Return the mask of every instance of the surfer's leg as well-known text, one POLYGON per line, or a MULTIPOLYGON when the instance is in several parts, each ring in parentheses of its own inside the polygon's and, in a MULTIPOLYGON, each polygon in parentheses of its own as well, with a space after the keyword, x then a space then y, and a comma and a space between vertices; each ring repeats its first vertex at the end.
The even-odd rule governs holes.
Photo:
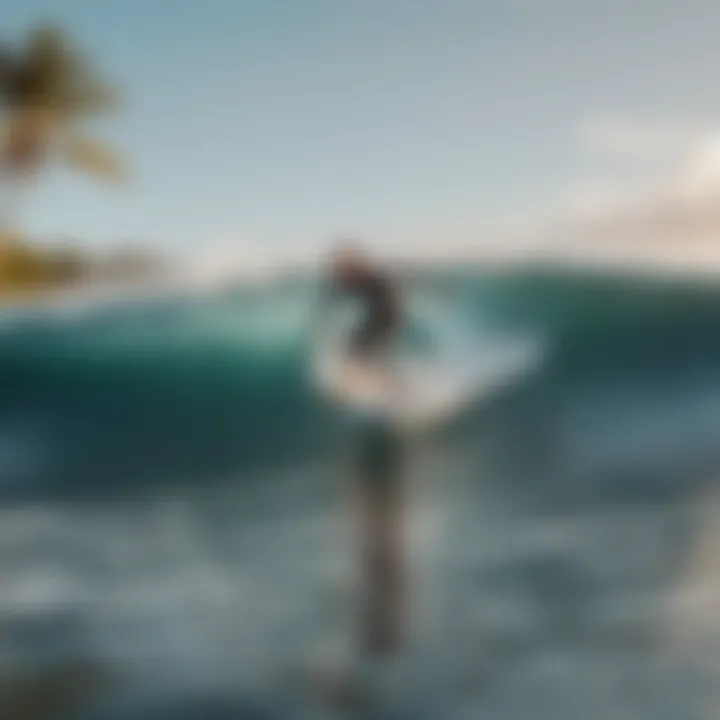
POLYGON ((360 484, 359 503, 361 526, 362 598, 362 644, 365 651, 373 655, 389 653, 398 648, 401 639, 404 581, 402 543, 402 496, 400 470, 400 449, 390 430, 378 430, 366 437, 360 484))
POLYGON ((374 654, 382 654, 394 651, 400 643, 402 604, 402 565, 398 521, 398 508, 395 501, 389 502, 387 498, 380 498, 376 496, 370 498, 368 511, 370 516, 371 536, 366 550, 365 567, 367 582, 368 601, 366 621, 366 650, 374 654))

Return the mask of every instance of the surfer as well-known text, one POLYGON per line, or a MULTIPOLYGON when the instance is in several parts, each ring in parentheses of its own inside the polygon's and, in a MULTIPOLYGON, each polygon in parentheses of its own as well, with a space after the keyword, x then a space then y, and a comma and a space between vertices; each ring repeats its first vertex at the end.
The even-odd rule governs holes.
MULTIPOLYGON (((399 646, 402 611, 403 561, 401 549, 401 476, 402 460, 401 441, 391 422, 384 422, 380 416, 379 421, 361 422, 356 426, 353 463, 360 538, 362 621, 360 627, 361 650, 373 657, 392 653, 399 646)), ((385 377, 388 381, 388 393, 397 390, 400 384, 392 369, 392 349, 402 328, 403 316, 398 288, 394 281, 353 244, 344 242, 331 256, 329 305, 344 299, 356 300, 360 307, 360 318, 346 342, 345 351, 352 383, 361 382, 365 375, 385 377)))

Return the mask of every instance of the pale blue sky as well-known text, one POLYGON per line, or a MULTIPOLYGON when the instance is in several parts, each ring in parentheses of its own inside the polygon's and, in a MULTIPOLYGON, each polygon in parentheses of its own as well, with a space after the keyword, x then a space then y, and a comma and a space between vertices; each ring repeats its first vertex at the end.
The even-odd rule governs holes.
POLYGON ((578 126, 609 116, 714 120, 720 109, 720 2, 706 0, 8 0, 2 10, 2 34, 12 36, 45 17, 63 22, 106 73, 123 87, 129 105, 121 114, 97 125, 96 134, 112 140, 131 160, 134 176, 131 186, 118 191, 63 172, 47 177, 24 209, 27 227, 38 234, 79 237, 93 244, 145 241, 181 249, 195 243, 248 239, 270 244, 321 242, 335 232, 352 232, 386 238, 431 232, 481 231, 487 222, 504 222, 553 204, 590 162, 577 141, 578 126))

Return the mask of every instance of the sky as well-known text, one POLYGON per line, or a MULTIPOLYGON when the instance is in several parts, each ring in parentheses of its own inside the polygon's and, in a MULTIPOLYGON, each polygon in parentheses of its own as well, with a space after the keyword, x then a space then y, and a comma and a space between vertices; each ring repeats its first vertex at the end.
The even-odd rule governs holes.
POLYGON ((130 164, 131 179, 124 187, 108 187, 58 168, 47 174, 22 205, 24 224, 35 236, 78 239, 96 248, 134 242, 176 252, 203 246, 284 250, 319 247, 338 234, 370 238, 379 246, 436 247, 444 243, 478 247, 510 245, 520 237, 595 237, 603 222, 646 231, 642 218, 668 203, 685 202, 689 188, 715 189, 720 173, 720 41, 720 3, 709 0, 271 0, 3 0, 0 36, 15 39, 37 21, 61 22, 102 72, 124 90, 125 106, 114 116, 92 124, 91 131, 120 149, 130 164))

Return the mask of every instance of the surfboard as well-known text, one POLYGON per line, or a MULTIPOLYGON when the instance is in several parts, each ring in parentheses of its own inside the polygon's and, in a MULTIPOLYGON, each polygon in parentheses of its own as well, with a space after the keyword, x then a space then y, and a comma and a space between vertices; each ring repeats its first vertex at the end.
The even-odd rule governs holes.
POLYGON ((350 357, 344 349, 343 333, 336 333, 318 348, 314 369, 316 384, 333 402, 356 416, 379 419, 407 430, 418 430, 435 425, 456 415, 532 369, 539 362, 540 348, 536 338, 519 336, 509 337, 490 333, 467 342, 470 333, 449 333, 443 321, 430 331, 438 334, 433 352, 398 351, 381 360, 365 360, 350 357), (460 334, 465 338, 461 344, 456 339, 460 334))

